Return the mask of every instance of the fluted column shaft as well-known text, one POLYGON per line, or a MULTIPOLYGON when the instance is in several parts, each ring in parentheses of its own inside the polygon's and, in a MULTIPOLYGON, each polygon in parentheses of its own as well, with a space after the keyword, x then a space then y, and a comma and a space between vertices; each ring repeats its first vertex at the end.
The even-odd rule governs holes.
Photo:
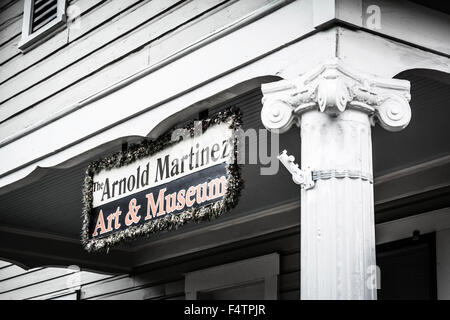
POLYGON ((362 111, 348 110, 333 118, 315 109, 303 114, 301 120, 301 168, 316 168, 326 172, 337 172, 338 176, 326 177, 316 180, 314 188, 301 191, 301 299, 376 299, 376 289, 367 281, 375 265, 375 234, 373 196, 373 184, 369 175, 368 180, 357 176, 361 173, 371 175, 372 169, 371 129, 368 115, 362 111), (354 173, 352 177, 346 176, 350 171, 354 173), (344 173, 340 177, 339 172, 344 173))

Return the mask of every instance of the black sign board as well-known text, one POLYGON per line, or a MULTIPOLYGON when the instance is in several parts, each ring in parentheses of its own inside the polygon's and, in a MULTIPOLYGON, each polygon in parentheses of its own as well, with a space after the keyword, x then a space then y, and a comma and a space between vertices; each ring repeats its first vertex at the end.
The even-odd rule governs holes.
POLYGON ((226 110, 212 118, 193 123, 185 128, 171 131, 155 141, 138 144, 104 159, 91 163, 87 170, 83 194, 84 209, 83 217, 82 241, 87 251, 95 251, 110 247, 123 241, 162 231, 174 229, 190 221, 209 220, 231 209, 237 202, 240 192, 241 180, 239 167, 236 162, 235 130, 240 126, 240 118, 237 111, 226 110))

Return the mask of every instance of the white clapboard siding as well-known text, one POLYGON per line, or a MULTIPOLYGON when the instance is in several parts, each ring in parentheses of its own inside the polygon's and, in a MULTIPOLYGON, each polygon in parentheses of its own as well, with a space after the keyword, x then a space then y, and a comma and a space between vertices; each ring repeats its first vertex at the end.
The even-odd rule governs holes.
POLYGON ((61 277, 75 272, 74 270, 61 268, 39 268, 25 273, 19 277, 9 278, 0 282, 0 294, 9 291, 28 286, 31 281, 35 283, 45 281, 51 278, 61 277))
MULTIPOLYGON (((79 7, 76 9, 71 9, 69 5, 68 10, 80 10, 80 16, 79 20, 69 21, 66 28, 63 28, 61 32, 57 33, 41 44, 24 54, 17 50, 15 57, 1 68, 0 79, 1 83, 17 74, 42 61, 50 61, 42 59, 51 59, 52 55, 61 53, 61 50, 69 50, 73 47, 64 48, 69 42, 69 33, 76 33, 78 37, 73 38, 72 41, 97 30, 105 23, 110 21, 112 16, 127 10, 130 6, 140 1, 138 0, 116 1, 109 1, 105 2, 101 0, 79 0, 71 5, 79 7)), ((13 45, 17 46, 17 42, 13 45)))
MULTIPOLYGON (((0 105, 0 120, 1 122, 15 113, 28 107, 79 80, 91 74, 97 70, 122 57, 143 45, 151 39, 151 35, 155 32, 155 36, 160 35, 159 30, 164 28, 164 23, 169 22, 166 20, 158 19, 145 28, 141 27, 136 31, 121 38, 103 48, 92 53, 89 57, 74 64, 59 72, 45 81, 38 84, 26 91, 0 105)), ((12 84, 19 84, 25 81, 29 84, 28 78, 35 78, 31 81, 36 81, 36 76, 39 80, 48 73, 47 69, 54 69, 55 66, 60 66, 67 65, 70 61, 74 61, 70 57, 57 55, 53 56, 50 64, 45 62, 42 63, 43 68, 38 68, 38 73, 36 73, 37 66, 33 67, 25 73, 18 75, 0 86, 0 97, 4 99, 14 91, 12 84)), ((104 42, 109 37, 102 32, 97 34, 94 39, 91 38, 85 42, 77 42, 80 46, 80 50, 76 51, 78 56, 81 52, 86 54, 90 53, 92 43, 104 42)), ((170 1, 166 0, 155 0, 149 3, 154 4, 153 10, 147 11, 140 10, 134 11, 140 13, 144 16, 148 16, 148 12, 163 10, 170 1)), ((115 22, 110 25, 118 28, 114 33, 116 34, 122 32, 119 23, 115 22)), ((131 28, 132 20, 128 20, 126 29, 131 28)), ((190 11, 195 15, 195 8, 190 7, 190 11)), ((220 0, 207 0, 216 2, 220 0)), ((131 12, 129 16, 134 16, 131 12)))
POLYGON ((113 15, 117 13, 116 10, 123 10, 123 5, 128 3, 125 1, 109 1, 100 10, 92 10, 98 6, 107 0, 78 0, 70 2, 67 8, 67 13, 69 16, 67 23, 67 27, 57 34, 54 35, 43 43, 24 54, 18 49, 18 44, 21 38, 20 34, 0 47, 0 66, 8 62, 9 64, 4 66, 0 75, 0 83, 13 76, 25 70, 29 67, 47 57, 53 53, 62 48, 68 43, 88 33, 109 19, 113 15))
POLYGON ((103 2, 107 2, 109 0, 71 0, 69 1, 68 1, 66 13, 69 17, 70 19, 71 14, 76 13, 82 14, 89 10, 90 10, 103 2), (73 12, 68 8, 72 6, 73 7, 77 7, 77 11, 73 11, 73 12))
POLYGON ((25 299, 28 300, 76 300, 77 298, 77 292, 78 288, 68 288, 70 289, 65 289, 58 291, 44 294, 29 298, 25 299), (67 297, 68 296, 72 297, 68 299, 63 297, 67 297))
POLYGON ((185 300, 185 296, 183 293, 183 295, 171 297, 169 297, 165 300, 185 300))
POLYGON ((31 64, 35 63, 37 59, 42 59, 51 53, 67 44, 68 33, 68 29, 64 28, 59 32, 55 34, 35 48, 26 53, 22 53, 17 49, 18 43, 21 38, 21 34, 3 46, 13 46, 9 50, 15 49, 16 50, 13 57, 6 56, 5 59, 7 62, 0 66, 0 83, 20 72, 25 69, 31 64))
MULTIPOLYGON (((102 23, 109 21, 112 16, 128 8, 125 4, 131 1, 136 2, 139 0, 115 1, 109 1, 103 4, 101 0, 79 0, 72 5, 77 6, 80 10, 80 19, 68 24, 68 26, 58 33, 53 35, 47 40, 24 54, 17 50, 14 58, 9 61, 0 68, 0 83, 16 75, 30 67, 42 61, 49 61, 44 58, 51 59, 52 54, 60 53, 60 49, 67 45, 70 32, 76 32, 82 35, 89 33, 94 29, 102 25, 102 23), (91 11, 88 11, 97 6, 99 6, 91 11)), ((36 81, 42 78, 37 77, 36 81)), ((13 44, 17 47, 17 43, 13 44)), ((67 62, 71 63, 72 61, 67 62)))
POLYGON ((17 0, 2 0, 4 1, 0 1, 0 9, 3 9, 7 7, 16 1, 17 0))
MULTIPOLYGON (((92 21, 86 17, 88 11, 101 4, 104 0, 79 0, 70 2, 67 13, 73 12, 80 16, 74 20, 69 19, 67 28, 54 35, 43 43, 23 55, 18 48, 18 43, 21 38, 20 34, 0 47, 0 83, 24 70, 55 52, 57 50, 64 47, 68 43, 69 31, 76 32, 81 35, 86 34, 102 22, 109 19, 102 20, 99 14, 95 15, 97 19, 92 21)), ((112 15, 114 12, 107 11, 112 15)), ((99 11, 104 15, 103 10, 99 11)))
POLYGON ((12 3, 3 9, 4 8, 0 9, 0 32, 5 26, 10 24, 12 23, 17 19, 21 19, 21 16, 23 12, 24 2, 24 0, 17 0, 12 3))
MULTIPOLYGON (((23 0, 16 0, 5 8, 0 10, 0 33, 7 32, 6 27, 17 21, 22 21, 23 7, 23 0)), ((0 66, 6 61, 10 59, 19 53, 17 46, 21 38, 21 34, 14 35, 8 34, 4 36, 11 39, 0 45, 0 66)))
POLYGON ((13 2, 9 5, 7 5, 4 9, 0 9, 0 46, 4 45, 4 44, 17 36, 21 34, 22 28, 23 0, 20 0, 13 2))
POLYGON ((141 288, 134 288, 131 290, 110 294, 99 297, 97 299, 106 300, 138 300, 157 299, 166 298, 172 296, 184 295, 184 280, 180 280, 171 282, 159 285, 141 288))
POLYGON ((20 42, 21 36, 19 35, 17 36, 0 47, 0 66, 6 62, 11 59, 15 56, 19 54, 18 45, 19 40, 20 42))
POLYGON ((174 275, 179 278, 179 271, 176 267, 173 271, 168 273, 166 269, 159 269, 141 273, 133 276, 124 275, 106 279, 89 285, 81 287, 81 299, 89 300, 106 299, 154 299, 166 296, 176 295, 184 293, 184 279, 173 279, 174 275), (131 292, 138 291, 135 293, 131 292))
POLYGON ((75 292, 71 292, 71 293, 64 295, 60 295, 50 299, 48 300, 76 300, 77 298, 77 293, 75 292))
MULTIPOLYGON (((153 21, 127 35, 108 45, 101 50, 94 52, 87 59, 83 59, 78 63, 71 65, 47 80, 38 84, 0 105, 0 121, 2 121, 19 111, 24 109, 81 79, 89 75, 113 61, 118 59, 148 43, 162 34, 169 31, 172 27, 185 22, 206 10, 220 3, 223 0, 198 0, 189 2, 171 13, 153 21), (202 1, 201 7, 197 1, 202 1)), ((12 91, 17 91, 16 87, 22 87, 23 82, 29 83, 28 79, 37 71, 33 67, 24 74, 14 78, 0 86, 0 97, 5 98, 10 95, 12 91)), ((54 67, 48 67, 35 76, 44 77, 48 70, 54 67)), ((161 1, 167 4, 169 0, 154 0, 148 4, 154 3, 155 5, 161 1)), ((51 66, 57 65, 60 61, 52 60, 51 66)), ((143 12, 144 16, 145 10, 138 10, 135 12, 143 12)), ((131 12, 127 17, 133 15, 131 12)), ((132 22, 129 20, 127 26, 132 22)), ((63 60, 67 62, 67 57, 63 60)))
POLYGON ((251 1, 233 1, 228 3, 219 9, 200 19, 187 24, 155 42, 150 46, 150 63, 153 64, 169 56, 175 52, 189 45, 215 31, 264 6, 274 1, 275 0, 253 0, 251 1))
MULTIPOLYGON (((64 269, 57 270, 57 268, 50 268, 42 270, 40 275, 29 273, 17 278, 13 278, 21 283, 21 286, 6 292, 0 293, 0 300, 9 299, 7 300, 28 299, 50 293, 68 289, 110 277, 109 275, 106 275, 89 272, 68 270, 64 269), (79 276, 79 280, 79 282, 72 280, 74 276, 79 276), (43 274, 47 277, 44 279, 43 274)), ((4 283, 0 282, 0 289, 4 283)))
MULTIPOLYGON (((112 41, 117 39, 134 28, 140 23, 144 22, 176 2, 176 0, 153 0, 138 8, 133 7, 129 8, 130 3, 138 2, 138 0, 129 0, 124 2, 118 1, 109 2, 102 5, 82 19, 79 24, 81 28, 90 30, 94 27, 98 27, 92 32, 77 41, 73 42, 63 50, 58 51, 40 62, 35 64, 28 69, 26 73, 21 73, 17 74, 17 70, 10 70, 15 64, 9 63, 2 68, 4 75, 0 75, 0 82, 4 81, 13 75, 18 74, 16 76, 0 86, 1 101, 7 99, 37 82, 58 72, 74 62, 88 55, 112 41), (101 17, 102 19, 109 22, 99 27, 98 28, 101 17), (120 16, 110 20, 113 15, 118 12, 123 12, 120 16), (15 83, 21 83, 19 88, 13 89, 15 83), (114 8, 108 8, 114 3, 114 8), (51 58, 51 63, 46 60, 51 58), (116 9, 112 11, 109 9, 116 9)), ((76 28, 69 24, 69 34, 76 28)))
MULTIPOLYGON (((91 272, 80 271, 67 268, 38 268, 27 271, 7 262, 0 261, 0 300, 15 300, 19 299, 42 300, 75 300, 77 297, 77 290, 83 291, 86 298, 109 296, 125 290, 139 290, 142 288, 135 288, 134 278, 126 275, 110 275, 91 272)), ((163 293, 174 294, 180 290, 169 283, 168 285, 156 287, 153 291, 149 289, 140 292, 137 296, 159 297, 163 293)))
MULTIPOLYGON (((107 290, 101 290, 101 295, 109 294, 108 288, 110 291, 113 287, 108 283, 113 282, 117 279, 127 278, 129 276, 123 275, 104 275, 98 274, 99 278, 93 281, 87 282, 82 283, 79 287, 70 287, 62 288, 61 290, 48 293, 48 292, 26 299, 29 300, 65 300, 75 298, 78 290, 81 297, 81 293, 86 287, 91 288, 104 288, 107 290)), ((125 288, 133 287, 125 284, 123 288, 116 288, 115 292, 116 291, 122 290, 125 288)), ((95 275, 97 273, 91 273, 95 275)))
POLYGON ((143 68, 148 65, 148 57, 149 45, 140 51, 129 55, 123 59, 82 80, 71 87, 53 96, 37 106, 17 115, 10 120, 0 125, 0 141, 14 132, 19 131, 26 127, 47 117, 61 109, 62 107, 70 105, 87 97, 116 82, 121 80, 125 77, 131 75, 134 71, 143 68))
MULTIPOLYGON (((19 275, 23 274, 27 272, 28 271, 16 265, 7 263, 9 264, 8 265, 1 268, 0 271, 0 281, 2 281, 9 278, 15 277, 19 275)), ((1 285, 0 283, 0 291, 2 291, 1 285)))
MULTIPOLYGON (((0 126, 0 140, 13 133, 22 129, 58 111, 63 107, 70 105, 85 98, 114 83, 128 76, 133 72, 148 65, 148 54, 147 47, 138 52, 107 66, 101 70, 66 89, 45 100, 44 102, 14 117, 12 121, 7 121, 0 126)), ((227 5, 211 12, 179 28, 154 42, 150 43, 150 63, 153 64, 163 59, 193 42, 249 13, 274 0, 254 0, 250 2, 246 1, 231 2, 227 5)), ((175 19, 172 23, 176 23, 175 19)))
POLYGON ((0 46, 12 39, 21 34, 22 28, 22 17, 15 19, 10 24, 6 24, 6 25, 0 28, 0 46))
MULTIPOLYGON (((80 0, 73 4, 79 7, 82 12, 87 11, 90 5, 92 8, 94 3, 100 5, 82 19, 79 25, 69 25, 70 32, 69 33, 69 43, 70 43, 82 37, 91 30, 97 28, 105 22, 110 22, 112 17, 118 16, 117 20, 121 20, 119 14, 130 12, 137 10, 143 10, 145 2, 150 0, 132 0, 120 1, 90 0, 80 0)), ((149 16, 154 15, 150 11, 149 16)), ((106 30, 102 30, 103 33, 106 30)))
POLYGON ((81 290, 81 299, 92 299, 113 293, 129 289, 136 287, 135 286, 134 278, 124 275, 123 276, 119 276, 111 278, 89 285, 84 286, 81 290))

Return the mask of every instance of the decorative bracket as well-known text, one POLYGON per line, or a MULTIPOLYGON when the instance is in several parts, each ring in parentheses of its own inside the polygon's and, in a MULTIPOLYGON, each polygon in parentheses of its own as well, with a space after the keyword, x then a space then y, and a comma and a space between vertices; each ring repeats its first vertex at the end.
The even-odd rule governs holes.
POLYGON ((366 173, 356 170, 339 170, 335 169, 323 170, 314 170, 314 171, 309 168, 305 170, 300 169, 298 164, 295 163, 295 157, 291 155, 288 155, 286 150, 285 150, 277 157, 280 161, 292 175, 292 178, 295 183, 299 185, 306 190, 311 189, 315 186, 315 181, 322 180, 327 180, 332 178, 341 179, 345 178, 354 179, 360 179, 364 181, 368 181, 369 183, 373 184, 373 179, 372 174, 366 173))
POLYGON ((277 157, 280 161, 292 175, 292 178, 295 183, 299 185, 306 190, 313 188, 315 184, 313 180, 313 175, 311 170, 301 170, 298 164, 294 163, 295 157, 291 155, 288 155, 286 150, 285 150, 277 157))

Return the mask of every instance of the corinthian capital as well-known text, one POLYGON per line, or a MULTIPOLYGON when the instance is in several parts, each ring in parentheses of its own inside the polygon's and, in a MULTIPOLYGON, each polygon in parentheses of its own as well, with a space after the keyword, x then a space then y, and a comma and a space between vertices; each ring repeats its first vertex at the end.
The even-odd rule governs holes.
POLYGON ((356 72, 345 66, 338 59, 334 59, 297 78, 290 80, 283 80, 262 85, 263 98, 262 121, 267 129, 282 132, 287 131, 294 122, 298 124, 301 120, 301 114, 312 109, 316 109, 334 116, 348 109, 357 109, 367 113, 373 119, 378 121, 382 127, 390 131, 400 131, 409 124, 411 117, 411 110, 409 105, 410 97, 410 85, 408 81, 395 79, 382 79, 378 77, 356 72))

